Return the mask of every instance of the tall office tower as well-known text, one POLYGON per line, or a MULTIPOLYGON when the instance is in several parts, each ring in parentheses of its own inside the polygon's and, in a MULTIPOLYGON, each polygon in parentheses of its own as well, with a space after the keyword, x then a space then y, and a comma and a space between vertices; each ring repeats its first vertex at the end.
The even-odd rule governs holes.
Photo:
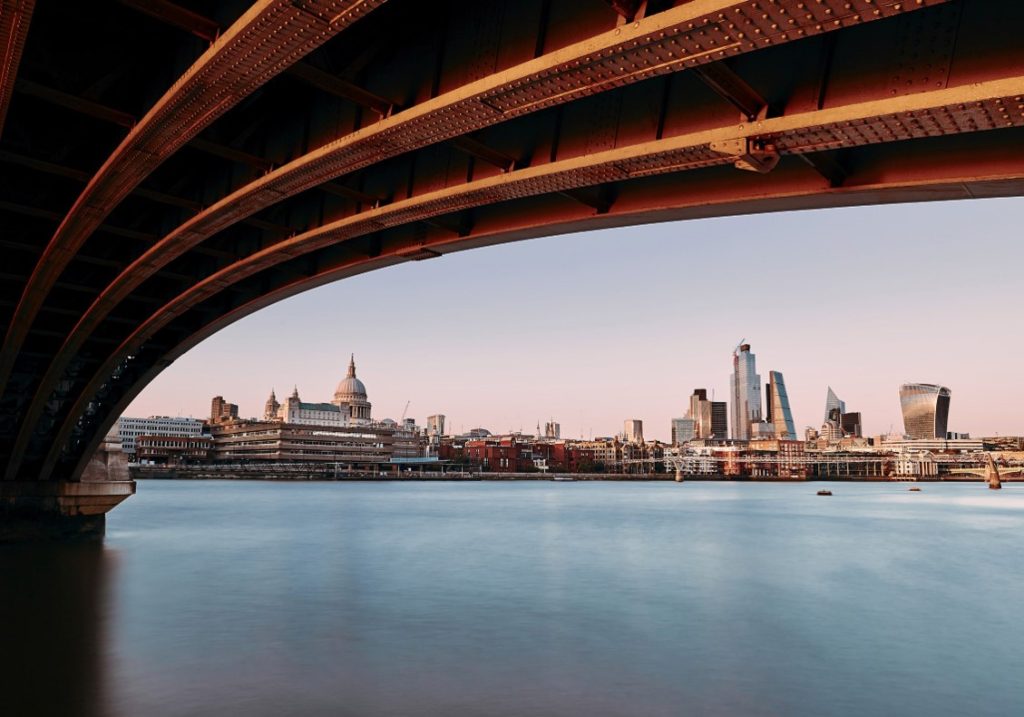
POLYGON ((722 439, 726 439, 728 435, 728 421, 727 402, 721 401, 711 401, 711 434, 708 438, 722 439))
POLYGON ((690 416, 696 420, 700 411, 700 404, 705 401, 707 401, 707 390, 702 388, 696 388, 690 398, 690 408, 689 410, 690 416))
POLYGON ((841 414, 846 412, 845 401, 840 400, 831 387, 828 387, 828 389, 824 414, 824 421, 830 420, 830 413, 832 409, 838 409, 841 414))
POLYGON ((671 422, 671 441, 673 445, 679 445, 695 438, 695 420, 691 418, 673 418, 671 422))
POLYGON ((840 424, 844 436, 858 437, 862 437, 861 415, 859 412, 841 413, 840 424))
POLYGON ((712 431, 712 415, 711 402, 707 400, 707 393, 706 389, 699 388, 694 390, 690 398, 689 410, 686 417, 694 420, 694 438, 703 439, 711 437, 712 431))
POLYGON ((550 439, 560 439, 560 425, 558 422, 550 421, 545 423, 544 437, 550 439))
POLYGON ((752 422, 761 421, 761 390, 760 377, 756 372, 756 356, 750 352, 750 345, 745 343, 738 346, 733 355, 733 373, 731 377, 732 421, 732 438, 749 441, 752 422))
POLYGON ((948 388, 932 384, 918 383, 908 383, 901 386, 899 392, 906 434, 912 439, 946 438, 951 391, 948 388))
POLYGON ((629 419, 624 422, 624 440, 629 443, 644 443, 643 433, 642 420, 634 419, 629 419))
POLYGON ((428 416, 427 421, 427 434, 431 437, 439 437, 444 435, 445 423, 445 415, 441 414, 428 416))
POLYGON ((782 373, 777 371, 769 371, 769 382, 766 388, 766 422, 773 424, 775 437, 780 439, 791 440, 796 440, 796 435, 786 388, 782 373))

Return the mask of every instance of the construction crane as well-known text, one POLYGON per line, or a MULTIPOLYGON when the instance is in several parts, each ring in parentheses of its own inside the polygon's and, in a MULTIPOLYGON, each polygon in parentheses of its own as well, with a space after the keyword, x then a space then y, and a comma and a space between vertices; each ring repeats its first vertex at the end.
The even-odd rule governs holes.
POLYGON ((741 339, 738 343, 734 349, 733 354, 734 356, 737 355, 740 348, 743 344, 745 340, 745 338, 741 338, 741 339))
POLYGON ((401 415, 400 419, 399 424, 403 424, 411 401, 410 399, 406 404, 401 415))

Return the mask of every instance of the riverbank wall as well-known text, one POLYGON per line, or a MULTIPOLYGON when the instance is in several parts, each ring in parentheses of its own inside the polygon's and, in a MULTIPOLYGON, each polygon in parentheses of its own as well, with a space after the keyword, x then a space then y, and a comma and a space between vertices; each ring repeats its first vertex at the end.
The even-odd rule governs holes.
MULTIPOLYGON (((467 472, 452 471, 440 472, 355 472, 326 470, 319 467, 290 466, 286 467, 243 466, 131 466, 131 477, 136 480, 249 480, 307 482, 377 482, 400 481, 404 482, 457 481, 539 481, 562 482, 611 481, 625 482, 650 481, 675 482, 675 475, 668 473, 640 474, 610 473, 562 474, 467 472)), ((969 476, 942 476, 914 481, 884 477, 863 477, 859 476, 799 479, 782 479, 774 477, 728 476, 718 474, 683 475, 683 481, 718 481, 795 483, 815 481, 828 482, 983 482, 984 478, 969 476)))

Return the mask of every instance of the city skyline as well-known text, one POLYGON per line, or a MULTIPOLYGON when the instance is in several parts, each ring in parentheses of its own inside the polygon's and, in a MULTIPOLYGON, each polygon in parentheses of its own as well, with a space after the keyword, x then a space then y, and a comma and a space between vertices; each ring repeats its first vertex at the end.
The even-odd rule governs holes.
POLYGON ((410 417, 447 414, 449 432, 475 427, 528 432, 552 418, 562 424, 562 436, 613 435, 628 417, 642 418, 646 437, 668 440, 671 419, 685 414, 693 388, 704 387, 719 400, 727 400, 731 348, 744 335, 761 359, 760 371, 784 371, 797 434, 806 426, 820 427, 821 399, 829 387, 863 415, 865 436, 902 429, 898 387, 905 382, 932 382, 951 387, 955 395, 948 429, 978 435, 1021 431, 1013 406, 1024 399, 1022 388, 999 383, 1022 340, 1003 329, 1014 321, 1015 262, 1024 252, 1001 228, 1024 217, 1024 202, 1014 199, 815 211, 661 224, 548 238, 454 255, 359 276, 294 297, 226 328, 172 365, 127 408, 126 415, 205 415, 211 395, 222 394, 239 403, 242 415, 259 415, 271 387, 286 395, 297 382, 304 397, 327 401, 352 351, 360 355, 361 375, 374 389, 377 416, 398 418, 408 400, 410 417), (725 280, 729 259, 741 251, 756 253, 759 275, 773 275, 772 309, 758 303, 765 284, 754 280, 739 288, 725 280), (970 342, 951 339, 968 318, 974 325, 970 342), (925 295, 940 308, 924 311, 913 308, 925 295), (988 336, 999 336, 1000 351, 983 350, 988 336), (906 239, 906 226, 914 226, 926 240, 906 239), (948 269, 950 253, 955 253, 959 272, 948 269))

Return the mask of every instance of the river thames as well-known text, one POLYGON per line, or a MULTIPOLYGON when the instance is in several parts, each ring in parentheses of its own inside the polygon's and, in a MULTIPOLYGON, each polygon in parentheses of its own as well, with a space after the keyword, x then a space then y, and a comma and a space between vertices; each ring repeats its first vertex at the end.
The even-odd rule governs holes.
POLYGON ((905 484, 829 484, 833 497, 816 496, 820 484, 684 483, 300 483, 140 482, 137 495, 109 514, 105 545, 1 548, 5 715, 169 716, 202 715, 1015 715, 1024 713, 1024 484, 990 492, 981 484, 924 484, 917 494, 905 484))

